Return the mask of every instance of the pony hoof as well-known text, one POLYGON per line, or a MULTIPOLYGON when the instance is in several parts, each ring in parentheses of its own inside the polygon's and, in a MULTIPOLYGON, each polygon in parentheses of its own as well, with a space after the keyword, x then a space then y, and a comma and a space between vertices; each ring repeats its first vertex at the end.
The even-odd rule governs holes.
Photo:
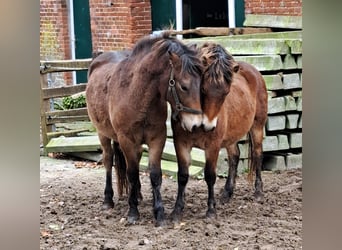
POLYGON ((102 206, 102 210, 108 210, 114 208, 114 202, 112 201, 108 202, 104 202, 102 206))
POLYGON ((166 222, 163 218, 163 220, 157 220, 155 223, 155 227, 162 227, 166 226, 166 222))
POLYGON ((259 203, 263 203, 264 201, 264 195, 263 193, 259 191, 255 191, 254 196, 255 201, 259 203))
POLYGON ((223 192, 223 193, 220 199, 221 204, 225 204, 229 203, 232 197, 232 193, 230 196, 228 192, 223 192))
POLYGON ((217 217, 216 210, 214 209, 208 209, 208 211, 206 213, 206 218, 211 219, 216 219, 217 217))
POLYGON ((136 224, 136 223, 139 219, 139 215, 138 211, 132 211, 130 210, 128 214, 127 221, 130 224, 136 224))
POLYGON ((173 211, 171 214, 171 222, 175 224, 175 225, 179 224, 182 219, 182 213, 180 212, 178 212, 174 210, 173 211))
POLYGON ((128 216, 127 221, 128 223, 133 225, 137 223, 136 222, 139 220, 139 216, 128 216))

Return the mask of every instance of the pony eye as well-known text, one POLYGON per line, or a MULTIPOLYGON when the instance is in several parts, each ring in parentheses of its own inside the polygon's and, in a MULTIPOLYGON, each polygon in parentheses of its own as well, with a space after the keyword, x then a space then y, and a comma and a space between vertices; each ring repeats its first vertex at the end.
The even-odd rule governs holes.
POLYGON ((187 92, 188 90, 188 88, 187 87, 180 84, 180 87, 182 91, 187 92))

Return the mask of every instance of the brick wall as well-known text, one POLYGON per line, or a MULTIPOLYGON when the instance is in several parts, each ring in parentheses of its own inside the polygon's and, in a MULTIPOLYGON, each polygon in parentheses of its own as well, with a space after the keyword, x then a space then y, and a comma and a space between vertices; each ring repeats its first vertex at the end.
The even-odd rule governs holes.
POLYGON ((245 0, 245 13, 248 14, 260 14, 281 15, 286 15, 301 16, 302 14, 302 0, 245 0))
MULTIPOLYGON (((71 54, 70 55, 70 50, 68 24, 68 16, 66 2, 65 0, 40 0, 40 60, 46 60, 69 59, 71 54)), ((64 83, 69 84, 72 82, 72 73, 53 73, 48 76, 50 81, 52 85, 59 85, 64 83)))
POLYGON ((118 0, 114 1, 102 0, 90 0, 89 2, 90 6, 91 26, 93 49, 95 51, 103 51, 119 49, 131 48, 136 41, 143 36, 149 34, 151 31, 151 9, 149 0, 118 0))

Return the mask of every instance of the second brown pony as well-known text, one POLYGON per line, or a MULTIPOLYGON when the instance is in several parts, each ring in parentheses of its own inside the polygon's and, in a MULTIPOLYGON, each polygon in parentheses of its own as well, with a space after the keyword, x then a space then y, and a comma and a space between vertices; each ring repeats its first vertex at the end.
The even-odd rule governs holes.
POLYGON ((255 197, 260 200, 263 195, 263 185, 261 177, 262 153, 263 130, 267 117, 267 92, 263 77, 252 65, 242 62, 236 62, 233 58, 222 46, 212 43, 206 43, 201 48, 201 59, 204 66, 204 70, 201 88, 202 95, 203 125, 191 133, 183 129, 178 122, 172 120, 173 135, 178 164, 178 195, 172 215, 173 222, 178 222, 182 217, 184 205, 184 194, 189 175, 188 171, 191 160, 189 155, 193 146, 204 150, 206 160, 204 172, 208 190, 208 209, 206 213, 206 217, 216 217, 214 186, 216 179, 216 166, 220 148, 226 148, 228 155, 229 175, 222 193, 222 200, 227 202, 233 194, 240 152, 237 143, 242 137, 248 133, 250 142, 250 177, 255 174, 255 197))
POLYGON ((164 221, 164 209, 160 191, 162 180, 160 161, 166 138, 167 101, 169 102, 182 128, 190 131, 195 127, 201 125, 200 83, 202 70, 202 66, 196 51, 189 48, 176 39, 165 33, 160 36, 147 37, 137 42, 131 53, 124 55, 113 53, 104 53, 97 57, 90 65, 86 95, 88 113, 98 133, 103 152, 103 160, 106 170, 106 182, 104 194, 104 209, 114 208, 112 182, 112 176, 113 156, 115 155, 115 167, 117 175, 119 197, 126 188, 126 175, 128 180, 129 198, 128 223, 134 223, 139 219, 138 202, 141 186, 139 178, 139 162, 142 155, 142 144, 147 144, 149 149, 149 165, 153 199, 153 210, 157 225, 162 225, 164 221))

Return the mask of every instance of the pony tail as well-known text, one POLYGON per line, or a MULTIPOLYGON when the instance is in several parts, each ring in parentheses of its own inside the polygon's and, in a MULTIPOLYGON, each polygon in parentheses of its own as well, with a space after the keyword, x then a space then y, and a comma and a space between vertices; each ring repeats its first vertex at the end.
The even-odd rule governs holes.
POLYGON ((124 189, 127 195, 128 192, 128 184, 126 172, 127 167, 126 164, 125 158, 122 151, 121 150, 118 143, 116 142, 115 141, 113 146, 114 152, 114 158, 115 162, 114 166, 116 174, 117 180, 117 188, 119 196, 119 198, 122 198, 123 194, 124 189))
POLYGON ((250 132, 247 133, 248 149, 248 174, 247 179, 250 185, 253 185, 255 173, 256 172, 256 168, 255 159, 253 159, 254 155, 252 152, 253 152, 253 143, 251 137, 250 132))

